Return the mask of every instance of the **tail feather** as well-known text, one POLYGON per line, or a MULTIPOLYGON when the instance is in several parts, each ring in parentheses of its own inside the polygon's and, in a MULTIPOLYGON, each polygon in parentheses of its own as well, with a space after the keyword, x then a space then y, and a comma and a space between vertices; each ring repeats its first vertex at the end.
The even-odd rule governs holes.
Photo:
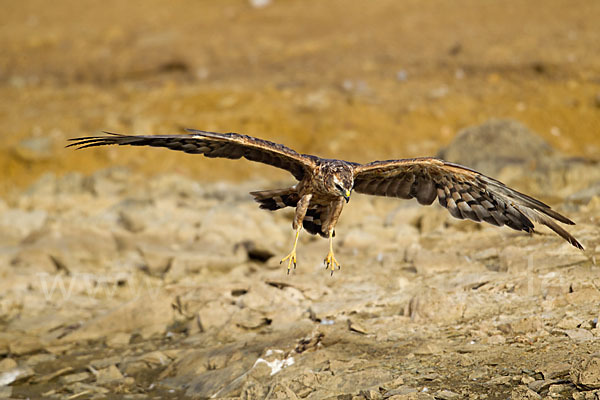
POLYGON ((260 204, 259 208, 270 210, 272 211, 287 207, 296 207, 299 200, 299 196, 297 192, 294 188, 287 188, 285 189, 281 189, 260 191, 250 192, 251 195, 254 196, 254 200, 260 204))

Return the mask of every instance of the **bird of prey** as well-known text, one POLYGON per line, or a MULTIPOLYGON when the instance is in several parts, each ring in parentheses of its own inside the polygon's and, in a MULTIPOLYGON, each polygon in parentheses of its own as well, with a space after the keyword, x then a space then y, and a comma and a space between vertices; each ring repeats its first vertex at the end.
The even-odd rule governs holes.
POLYGON ((224 134, 190 129, 186 130, 192 134, 176 135, 126 135, 106 132, 105 136, 93 136, 70 139, 73 143, 67 145, 82 148, 109 145, 122 145, 162 147, 213 158, 217 157, 233 159, 245 158, 289 171, 299 181, 296 185, 281 189, 250 192, 261 208, 273 211, 287 207, 296 207, 292 225, 295 235, 292 251, 280 263, 287 261, 288 272, 297 263, 296 248, 302 227, 311 234, 318 234, 329 239, 329 251, 324 260, 325 266, 333 271, 341 266, 334 256, 333 246, 334 229, 344 206, 349 200, 352 192, 406 199, 415 198, 421 205, 431 205, 435 199, 456 218, 488 223, 530 233, 534 231, 532 220, 548 227, 572 245, 583 250, 583 246, 556 222, 571 225, 575 224, 542 202, 510 188, 498 181, 466 167, 435 158, 420 158, 379 161, 362 164, 335 159, 325 159, 313 155, 301 154, 283 145, 245 135, 234 133, 224 134))

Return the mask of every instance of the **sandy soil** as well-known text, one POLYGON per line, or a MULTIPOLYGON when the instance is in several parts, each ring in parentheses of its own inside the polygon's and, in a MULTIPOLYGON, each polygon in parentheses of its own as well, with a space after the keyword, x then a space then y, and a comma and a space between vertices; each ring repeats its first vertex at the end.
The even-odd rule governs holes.
MULTIPOLYGON (((598 1, 374 1, 277 1, 260 8, 247 1, 57 1, 30 0, 6 4, 0 17, 0 119, 3 129, 0 162, 0 398, 196 398, 475 399, 598 398, 600 385, 599 327, 600 285, 598 215, 600 208, 600 34, 598 1), (67 138, 107 131, 172 134, 185 127, 246 133, 286 144, 302 152, 359 161, 438 154, 485 171, 552 204, 578 224, 570 229, 587 248, 581 253, 545 230, 534 236, 453 220, 439 207, 422 208, 411 202, 355 196, 341 217, 335 249, 344 268, 332 277, 321 266, 327 241, 306 236, 301 239, 298 269, 288 276, 278 262, 291 245, 290 212, 269 213, 257 209, 246 192, 291 183, 286 173, 240 161, 212 160, 156 149, 107 148, 78 152, 63 148, 67 138), (458 132, 496 118, 509 118, 524 124, 487 130, 506 140, 454 141, 458 132)), ((485 129, 473 129, 479 139, 485 129)))

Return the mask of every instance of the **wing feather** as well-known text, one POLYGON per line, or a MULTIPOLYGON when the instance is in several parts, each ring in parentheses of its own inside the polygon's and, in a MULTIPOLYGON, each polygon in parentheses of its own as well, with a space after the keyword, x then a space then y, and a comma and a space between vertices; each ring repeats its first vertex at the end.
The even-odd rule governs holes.
POLYGON ((411 159, 380 161, 355 166, 354 189, 357 193, 403 198, 416 198, 420 204, 429 205, 437 198, 440 204, 447 209, 453 217, 460 219, 468 219, 479 222, 483 221, 498 226, 505 225, 513 229, 529 232, 533 232, 534 228, 533 220, 548 227, 575 247, 583 249, 582 245, 555 221, 570 225, 574 223, 542 202, 508 187, 501 182, 460 165, 433 158, 418 158, 411 159))
POLYGON ((71 143, 67 147, 73 146, 79 149, 98 146, 111 145, 120 145, 143 146, 163 147, 192 154, 201 154, 210 158, 221 158, 238 159, 243 157, 249 160, 266 164, 289 171, 297 180, 302 180, 308 171, 312 170, 316 164, 317 157, 298 153, 283 145, 249 136, 232 133, 223 134, 211 132, 187 129, 192 134, 188 135, 125 135, 106 132, 105 136, 90 136, 70 139, 71 143))

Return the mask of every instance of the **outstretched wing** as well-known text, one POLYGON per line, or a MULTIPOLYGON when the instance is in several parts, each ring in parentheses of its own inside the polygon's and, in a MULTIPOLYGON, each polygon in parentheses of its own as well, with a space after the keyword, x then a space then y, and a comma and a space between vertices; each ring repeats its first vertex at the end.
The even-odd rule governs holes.
POLYGON ((532 232, 534 227, 532 220, 547 226, 575 247, 583 249, 582 245, 555 221, 574 226, 574 223, 542 202, 510 188, 498 181, 465 167, 435 158, 417 158, 411 159, 381 161, 355 166, 354 189, 357 193, 403 198, 416 198, 420 204, 430 205, 437 197, 441 205, 447 208, 453 217, 461 219, 468 219, 479 222, 484 221, 497 226, 505 225, 513 229, 532 232))
POLYGON ((302 180, 307 172, 315 168, 315 161, 318 157, 301 154, 283 145, 245 135, 230 133, 223 134, 190 129, 186 129, 191 135, 125 135, 106 132, 106 136, 93 136, 70 139, 73 143, 66 147, 74 146, 80 149, 90 147, 108 145, 123 145, 164 147, 193 154, 202 154, 213 159, 217 157, 223 158, 236 159, 243 157, 249 160, 266 164, 289 171, 297 180, 302 180))

